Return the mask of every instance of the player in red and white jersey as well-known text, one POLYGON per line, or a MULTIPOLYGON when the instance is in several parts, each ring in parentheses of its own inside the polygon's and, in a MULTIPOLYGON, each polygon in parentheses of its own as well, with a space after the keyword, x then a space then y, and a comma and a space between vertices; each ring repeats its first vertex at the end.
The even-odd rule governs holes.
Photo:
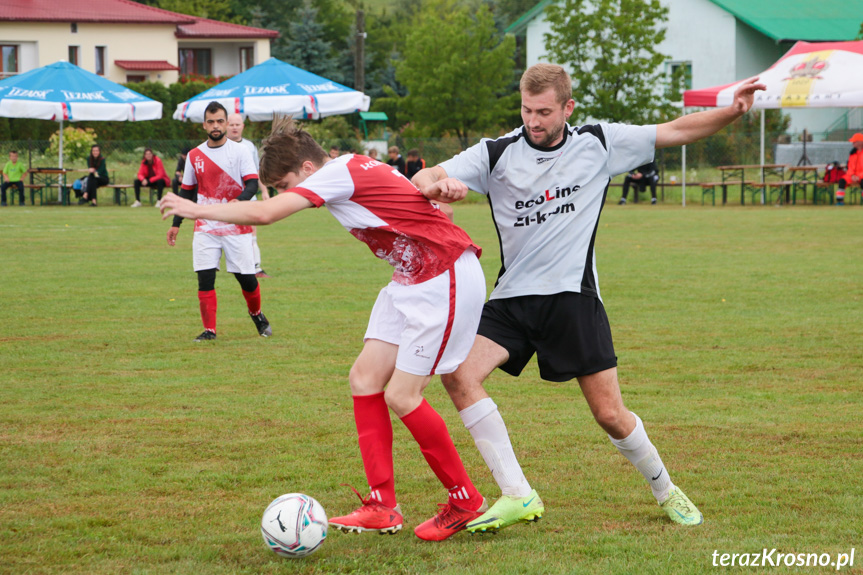
POLYGON ((403 518, 396 500, 393 467, 391 409, 411 432, 427 462, 448 492, 448 501, 435 516, 415 528, 418 538, 443 541, 488 509, 484 499, 471 482, 442 419, 421 395, 434 374, 452 373, 466 357, 474 338, 485 296, 485 283, 478 259, 480 251, 467 234, 392 167, 365 156, 347 155, 331 160, 311 136, 286 119, 276 119, 271 135, 264 141, 261 158, 261 179, 281 192, 265 202, 200 205, 169 194, 161 205, 164 216, 209 218, 241 225, 268 225, 304 209, 325 205, 350 233, 368 245, 373 254, 394 266, 392 281, 382 289, 372 311, 361 352, 349 374, 360 450, 370 491, 360 508, 346 516, 330 518, 329 525, 347 531, 373 530, 393 534, 402 528, 403 518))
MULTIPOLYGON (((215 289, 215 279, 223 252, 225 256, 227 272, 234 274, 240 284, 250 315, 260 335, 267 338, 273 333, 268 321, 261 310, 261 295, 255 272, 252 227, 204 218, 196 220, 193 242, 193 265, 198 277, 200 310, 204 331, 195 341, 216 340, 217 299, 215 289)), ((187 156, 181 189, 185 198, 195 197, 198 204, 209 205, 254 199, 258 186, 257 170, 251 155, 245 147, 227 139, 227 112, 221 104, 212 101, 205 110, 204 128, 208 135, 208 140, 189 152, 187 156)), ((172 247, 175 243, 183 217, 174 217, 173 223, 167 234, 167 242, 172 247)))

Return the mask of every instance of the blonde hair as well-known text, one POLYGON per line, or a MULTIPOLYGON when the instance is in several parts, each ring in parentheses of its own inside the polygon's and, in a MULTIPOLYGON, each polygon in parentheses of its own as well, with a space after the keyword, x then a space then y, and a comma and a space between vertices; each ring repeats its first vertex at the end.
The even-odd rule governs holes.
POLYGON ((283 116, 277 116, 273 122, 270 135, 263 140, 261 149, 259 175, 260 181, 265 185, 274 185, 281 181, 287 173, 299 173, 302 165, 305 161, 310 161, 317 166, 321 166, 327 161, 328 156, 322 147, 314 140, 310 134, 295 124, 291 118, 283 116))
POLYGON ((554 90, 557 101, 563 105, 572 98, 572 82, 568 73, 559 65, 540 63, 532 66, 525 71, 520 81, 520 91, 533 95, 538 95, 549 89, 554 90))

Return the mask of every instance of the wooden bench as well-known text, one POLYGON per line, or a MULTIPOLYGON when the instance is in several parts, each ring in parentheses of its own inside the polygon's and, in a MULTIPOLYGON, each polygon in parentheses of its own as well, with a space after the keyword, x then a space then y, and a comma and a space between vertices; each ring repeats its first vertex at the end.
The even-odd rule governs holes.
MULTIPOLYGON (((30 193, 31 205, 35 205, 35 198, 38 193, 40 200, 40 205, 44 204, 44 190, 45 186, 41 184, 24 184, 25 192, 29 189, 30 193)), ((10 190, 13 188, 9 188, 10 190)))
MULTIPOLYGON (((727 201, 727 187, 729 186, 738 185, 744 188, 754 183, 749 181, 729 180, 728 181, 706 182, 699 184, 702 189, 702 206, 704 203, 704 196, 710 194, 713 201, 713 205, 715 205, 715 192, 717 187, 722 189, 722 200, 723 206, 727 201)), ((741 192, 741 205, 743 202, 743 192, 741 192)))

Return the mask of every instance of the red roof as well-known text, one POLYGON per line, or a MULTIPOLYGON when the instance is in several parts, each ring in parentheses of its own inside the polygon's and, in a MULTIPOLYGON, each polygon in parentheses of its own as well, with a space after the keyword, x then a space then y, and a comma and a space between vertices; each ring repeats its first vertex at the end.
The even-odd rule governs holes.
POLYGON ((166 61, 138 60, 115 60, 114 63, 119 67, 126 70, 139 71, 153 71, 172 70, 179 71, 178 67, 166 61))
POLYGON ((0 21, 79 22, 143 23, 158 24, 174 24, 193 23, 196 18, 140 4, 131 0, 64 0, 60 2, 53 0, 0 0, 0 21))
POLYGON ((182 24, 178 26, 175 35, 179 38, 274 38, 279 36, 279 32, 265 29, 250 27, 237 24, 223 22, 195 17, 195 22, 191 24, 182 24))

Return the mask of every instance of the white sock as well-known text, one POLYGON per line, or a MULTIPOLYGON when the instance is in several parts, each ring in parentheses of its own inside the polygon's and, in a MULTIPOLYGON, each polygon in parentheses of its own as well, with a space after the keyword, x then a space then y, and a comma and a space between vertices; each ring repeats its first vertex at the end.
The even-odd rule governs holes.
POLYGON ((667 498, 672 485, 666 469, 657 451, 648 438, 641 419, 633 413, 636 420, 636 426, 630 435, 622 439, 615 439, 609 436, 610 440, 617 448, 636 468, 647 480, 656 499, 661 503, 667 498))
POLYGON ((500 415, 496 405, 491 398, 485 398, 459 412, 465 426, 469 431, 483 458, 504 495, 520 498, 530 494, 532 488, 524 476, 513 450, 504 421, 500 415))

